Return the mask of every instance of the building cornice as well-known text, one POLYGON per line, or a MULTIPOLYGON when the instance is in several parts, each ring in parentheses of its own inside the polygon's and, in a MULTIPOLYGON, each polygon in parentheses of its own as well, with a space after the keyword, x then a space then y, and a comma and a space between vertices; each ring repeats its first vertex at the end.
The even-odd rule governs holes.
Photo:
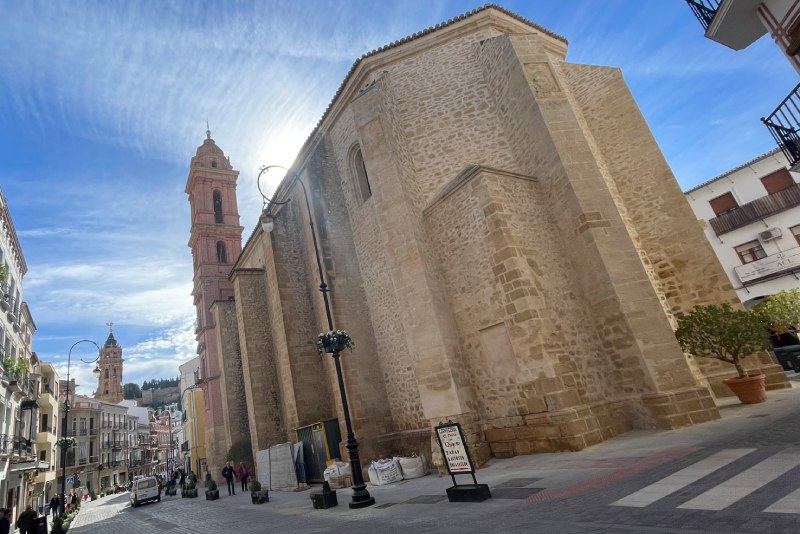
POLYGON ((782 151, 780 148, 776 148, 768 152, 762 154, 742 164, 719 175, 709 180, 697 185, 690 189, 684 191, 684 194, 689 194, 713 183, 721 179, 725 178, 738 171, 748 167, 768 157, 774 156, 782 151))

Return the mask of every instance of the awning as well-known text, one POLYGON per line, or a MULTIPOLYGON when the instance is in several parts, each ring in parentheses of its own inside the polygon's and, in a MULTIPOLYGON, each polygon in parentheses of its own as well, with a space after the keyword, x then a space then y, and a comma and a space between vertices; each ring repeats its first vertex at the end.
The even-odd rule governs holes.
POLYGON ((20 407, 21 410, 34 409, 38 409, 40 406, 38 400, 26 400, 21 402, 20 407))

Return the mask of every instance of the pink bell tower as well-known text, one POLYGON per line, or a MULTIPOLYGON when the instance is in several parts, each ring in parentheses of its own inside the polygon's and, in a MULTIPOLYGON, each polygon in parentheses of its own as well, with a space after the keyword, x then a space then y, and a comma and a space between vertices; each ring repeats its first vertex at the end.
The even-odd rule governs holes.
POLYGON ((233 283, 227 277, 241 250, 241 236, 243 229, 240 225, 236 194, 236 188, 239 172, 233 169, 229 160, 211 137, 211 131, 207 129, 207 137, 198 148, 191 162, 185 190, 191 207, 191 230, 188 245, 192 251, 194 272, 192 293, 197 314, 195 329, 205 403, 204 414, 208 469, 213 473, 218 473, 223 466, 227 452, 225 422, 229 418, 221 381, 222 355, 218 353, 217 335, 213 316, 209 309, 215 301, 232 299, 234 295, 233 283))

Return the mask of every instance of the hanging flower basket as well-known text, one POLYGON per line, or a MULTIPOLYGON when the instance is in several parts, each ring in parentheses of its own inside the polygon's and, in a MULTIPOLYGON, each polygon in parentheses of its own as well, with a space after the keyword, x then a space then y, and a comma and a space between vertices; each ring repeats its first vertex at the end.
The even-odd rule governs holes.
POLYGON ((351 352, 355 345, 352 339, 345 330, 336 330, 318 334, 316 342, 316 346, 320 354, 325 353, 329 353, 340 352, 346 348, 350 348, 351 352))
POLYGON ((63 448, 74 448, 77 444, 77 439, 72 436, 67 437, 63 437, 56 440, 56 446, 63 448))

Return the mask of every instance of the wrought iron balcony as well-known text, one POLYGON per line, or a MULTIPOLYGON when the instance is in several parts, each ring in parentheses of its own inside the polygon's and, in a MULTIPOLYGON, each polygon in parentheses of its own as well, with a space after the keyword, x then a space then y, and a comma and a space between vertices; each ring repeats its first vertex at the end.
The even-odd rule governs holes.
POLYGON ((78 429, 78 435, 83 436, 89 435, 88 434, 88 428, 84 428, 86 427, 78 429))
POLYGON ((749 224, 753 222, 775 214, 790 208, 800 205, 800 184, 796 184, 781 191, 762 197, 733 209, 709 220, 710 225, 717 236, 749 224))
POLYGON ((768 117, 761 119, 789 161, 793 170, 800 161, 800 85, 799 83, 768 117))
POLYGON ((34 453, 33 442, 29 439, 19 436, 13 436, 11 440, 13 449, 12 448, 12 453, 17 456, 21 458, 27 458, 33 456, 34 453))
POLYGON ((98 429, 93 427, 91 428, 89 428, 89 434, 93 436, 98 434, 98 429))
POLYGON ((715 16, 720 4, 724 0, 685 0, 705 30, 707 30, 715 16))

